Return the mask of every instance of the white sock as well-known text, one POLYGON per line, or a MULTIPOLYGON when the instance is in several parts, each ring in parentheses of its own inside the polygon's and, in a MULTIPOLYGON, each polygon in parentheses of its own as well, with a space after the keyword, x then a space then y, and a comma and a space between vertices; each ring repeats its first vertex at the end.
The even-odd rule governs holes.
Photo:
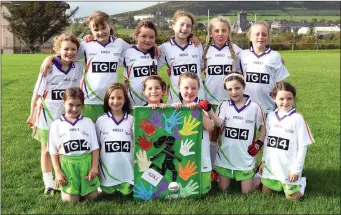
POLYGON ((261 178, 263 176, 261 174, 257 172, 256 174, 255 172, 254 178, 261 178))
POLYGON ((43 173, 43 178, 44 184, 46 188, 50 187, 53 188, 54 186, 54 184, 52 172, 45 172, 47 173, 43 173))
POLYGON ((307 183, 306 181, 306 177, 301 177, 300 182, 301 187, 299 191, 302 195, 303 197, 307 183))
POLYGON ((213 168, 215 162, 217 151, 217 142, 210 142, 210 152, 211 164, 213 168))

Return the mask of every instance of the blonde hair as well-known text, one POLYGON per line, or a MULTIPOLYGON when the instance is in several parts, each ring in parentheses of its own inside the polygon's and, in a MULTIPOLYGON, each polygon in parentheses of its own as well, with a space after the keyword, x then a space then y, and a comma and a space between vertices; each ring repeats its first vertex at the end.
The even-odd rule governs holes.
POLYGON ((60 51, 61 45, 63 41, 69 41, 73 43, 77 46, 77 51, 79 48, 80 44, 76 36, 70 33, 64 33, 54 38, 54 42, 53 49, 56 53, 60 53, 60 51))
MULTIPOLYGON (((261 25, 267 28, 268 32, 268 39, 269 37, 268 41, 270 42, 270 28, 269 24, 265 21, 258 21, 254 23, 253 23, 249 29, 247 33, 247 37, 251 42, 251 37, 252 29, 254 26, 261 25)), ((252 43, 253 42, 249 43, 252 44, 252 43)))
POLYGON ((217 16, 210 21, 209 25, 209 29, 208 34, 206 39, 206 43, 204 48, 203 55, 202 59, 203 59, 206 68, 207 64, 207 61, 206 56, 210 45, 212 41, 212 37, 210 36, 212 29, 213 23, 217 22, 221 22, 226 24, 228 29, 229 33, 227 40, 227 44, 229 48, 231 54, 233 58, 232 69, 235 68, 236 59, 237 57, 234 50, 233 49, 231 37, 231 25, 229 21, 225 17, 221 16, 217 16))

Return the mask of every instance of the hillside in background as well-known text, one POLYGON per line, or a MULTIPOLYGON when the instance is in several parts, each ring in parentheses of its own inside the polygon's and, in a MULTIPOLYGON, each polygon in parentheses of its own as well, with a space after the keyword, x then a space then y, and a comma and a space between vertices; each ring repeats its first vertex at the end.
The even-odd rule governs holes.
POLYGON ((188 11, 198 16, 207 14, 208 8, 211 15, 235 15, 237 11, 243 10, 251 13, 257 11, 257 15, 261 11, 261 15, 273 15, 271 16, 281 15, 298 16, 296 15, 319 16, 340 16, 340 1, 334 1, 324 2, 320 1, 316 2, 312 1, 306 2, 288 2, 274 1, 270 2, 258 1, 228 1, 224 2, 220 1, 210 2, 189 2, 183 1, 185 2, 170 2, 162 3, 140 10, 128 12, 112 15, 112 17, 133 16, 139 14, 154 14, 159 11, 162 16, 171 17, 175 11, 180 9, 188 11))

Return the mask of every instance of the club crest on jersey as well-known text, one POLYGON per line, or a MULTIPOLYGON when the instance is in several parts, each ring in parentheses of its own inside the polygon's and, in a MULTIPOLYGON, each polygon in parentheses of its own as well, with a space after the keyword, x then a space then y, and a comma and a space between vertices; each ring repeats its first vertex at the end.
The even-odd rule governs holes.
POLYGON ((248 129, 242 129, 229 127, 225 127, 225 137, 233 139, 246 140, 248 139, 249 131, 248 129))
POLYGON ((131 148, 131 144, 130 141, 105 141, 104 145, 105 149, 105 152, 109 153, 116 152, 130 152, 131 148))
POLYGON ((117 62, 92 62, 92 72, 95 73, 116 73, 117 67, 117 62))
POLYGON ((69 152, 82 151, 89 151, 90 149, 87 142, 83 139, 79 139, 81 140, 71 140, 64 143, 63 142, 63 147, 66 154, 71 153, 69 152))
POLYGON ((135 67, 133 68, 134 76, 135 77, 143 77, 153 75, 157 75, 157 69, 154 70, 153 66, 151 65, 147 66, 143 66, 135 67))
POLYGON ((269 74, 261 73, 250 72, 246 72, 246 82, 258 83, 263 84, 269 84, 270 82, 270 76, 269 74))
POLYGON ((52 90, 52 95, 51 93, 52 100, 62 100, 63 98, 63 97, 65 90, 63 89, 59 89, 61 90, 52 90))
POLYGON ((272 136, 268 136, 267 139, 267 146, 270 147, 284 150, 288 150, 289 146, 289 144, 290 140, 288 139, 283 138, 279 137, 272 136))
POLYGON ((175 76, 179 75, 186 72, 192 72, 197 74, 197 65, 195 64, 184 64, 186 65, 181 65, 173 66, 173 71, 175 76))
POLYGON ((227 75, 231 72, 232 68, 232 65, 211 65, 209 66, 208 67, 208 71, 207 71, 209 75, 227 75))

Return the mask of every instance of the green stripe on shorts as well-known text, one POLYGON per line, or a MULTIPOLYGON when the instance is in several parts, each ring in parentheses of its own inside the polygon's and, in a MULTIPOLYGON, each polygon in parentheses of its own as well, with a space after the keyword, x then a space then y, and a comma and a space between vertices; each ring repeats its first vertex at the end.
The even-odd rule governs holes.
POLYGON ((112 186, 100 186, 103 193, 109 194, 113 194, 115 191, 119 191, 122 195, 129 195, 133 190, 133 185, 132 185, 127 182, 125 182, 120 184, 112 186))
POLYGON ((279 192, 284 190, 284 192, 286 195, 287 196, 291 195, 299 191, 301 186, 302 185, 288 184, 284 184, 277 180, 271 179, 262 178, 261 181, 262 184, 266 187, 272 190, 277 191, 279 192))

